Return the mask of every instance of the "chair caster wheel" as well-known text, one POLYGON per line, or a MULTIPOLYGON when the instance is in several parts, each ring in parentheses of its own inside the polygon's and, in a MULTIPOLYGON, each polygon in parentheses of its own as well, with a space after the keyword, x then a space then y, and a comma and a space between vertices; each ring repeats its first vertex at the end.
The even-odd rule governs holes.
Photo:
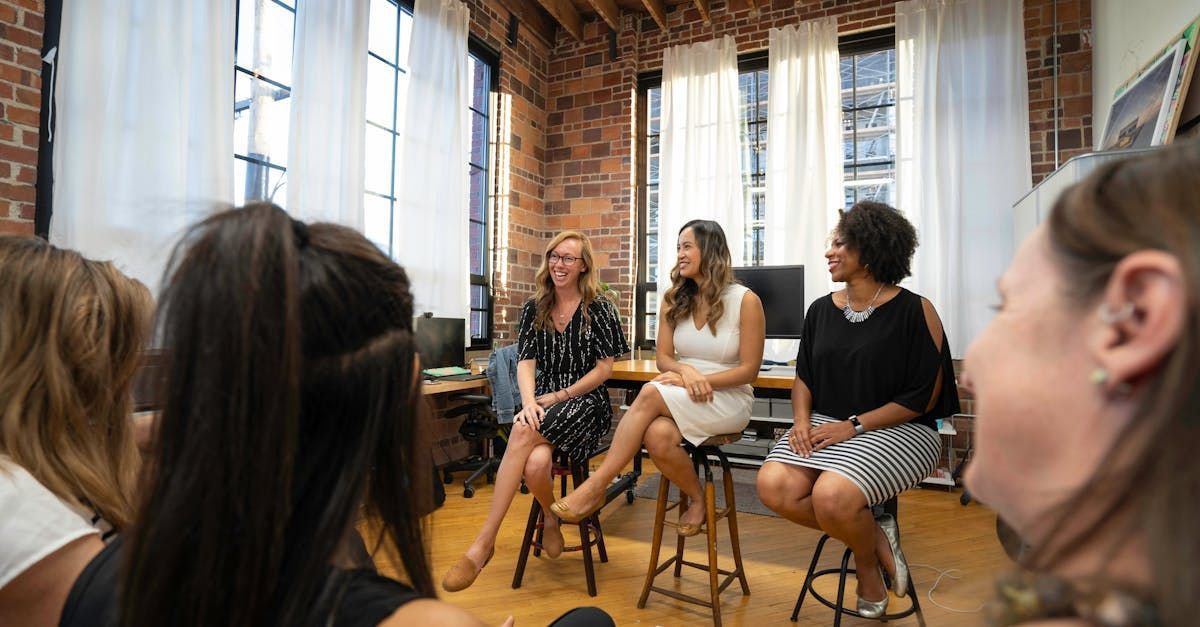
POLYGON ((520 490, 521 494, 529 494, 529 490, 528 486, 523 483, 520 487, 520 490))
POLYGON ((464 498, 472 498, 475 493, 475 489, 470 486, 465 487, 463 492, 464 498))
POLYGON ((633 489, 626 491, 626 498, 627 504, 633 504, 635 499, 635 495, 633 489))

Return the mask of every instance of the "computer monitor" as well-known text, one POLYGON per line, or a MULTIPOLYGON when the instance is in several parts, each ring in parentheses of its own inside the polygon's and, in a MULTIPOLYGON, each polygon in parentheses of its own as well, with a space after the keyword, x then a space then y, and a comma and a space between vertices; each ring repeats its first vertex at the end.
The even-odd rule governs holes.
POLYGON ((758 295, 763 305, 766 322, 766 337, 778 339, 800 339, 805 312, 804 289, 804 265, 791 266, 766 266, 733 268, 735 278, 758 295))
POLYGON ((461 367, 465 365, 465 319, 417 316, 414 321, 415 336, 422 369, 456 366, 461 367))

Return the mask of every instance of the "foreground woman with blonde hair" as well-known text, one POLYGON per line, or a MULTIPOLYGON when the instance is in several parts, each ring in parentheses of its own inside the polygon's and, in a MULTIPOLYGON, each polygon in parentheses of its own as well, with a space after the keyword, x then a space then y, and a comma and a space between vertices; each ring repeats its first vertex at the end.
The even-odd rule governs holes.
POLYGON ((92 261, 34 238, 0 236, 0 513, 0 625, 56 625, 69 588, 86 563, 104 547, 101 539, 127 527, 133 515, 133 489, 139 464, 130 423, 132 382, 149 332, 152 304, 148 290, 107 263, 92 261))

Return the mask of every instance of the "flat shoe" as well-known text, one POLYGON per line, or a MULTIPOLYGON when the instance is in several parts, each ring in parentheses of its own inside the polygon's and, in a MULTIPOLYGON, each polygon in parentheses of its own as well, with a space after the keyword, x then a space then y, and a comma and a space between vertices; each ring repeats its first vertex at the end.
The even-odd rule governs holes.
POLYGON ((472 585, 482 570, 488 563, 496 551, 493 546, 483 564, 478 566, 469 558, 465 555, 459 558, 446 573, 442 582, 443 589, 448 592, 455 592, 463 590, 472 585))
POLYGON ((601 506, 598 506, 586 512, 574 512, 564 501, 560 500, 553 503, 550 508, 553 513, 563 522, 571 524, 577 524, 591 516, 601 506))
POLYGON ((899 597, 903 597, 907 594, 910 574, 906 560, 900 546, 898 528, 895 518, 889 514, 884 514, 878 521, 891 549, 895 566, 895 575, 892 579, 892 591, 899 597))
MULTIPOLYGON (((861 617, 871 619, 877 619, 883 616, 887 608, 888 604, 890 598, 885 590, 885 597, 879 601, 868 601, 859 594, 856 606, 857 612, 861 617)), ((881 565, 879 569, 882 578, 884 573, 881 565)))
POLYGON ((561 530, 561 526, 556 526, 552 527, 543 527, 543 536, 541 544, 543 552, 549 559, 555 559, 559 557, 563 551, 565 542, 561 530))
POLYGON ((702 530, 702 524, 677 523, 677 529, 678 535, 684 537, 691 537, 699 534, 702 530))

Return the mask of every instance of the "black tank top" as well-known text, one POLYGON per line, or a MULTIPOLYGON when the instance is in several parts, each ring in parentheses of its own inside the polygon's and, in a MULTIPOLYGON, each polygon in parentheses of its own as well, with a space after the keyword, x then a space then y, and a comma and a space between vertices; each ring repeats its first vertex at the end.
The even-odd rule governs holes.
MULTIPOLYGON (((121 537, 106 546, 84 569, 74 584, 65 603, 60 621, 60 627, 116 627, 119 609, 116 591, 119 573, 121 537)), ((333 620, 326 623, 338 627, 375 627, 404 604, 421 597, 413 589, 399 582, 365 569, 341 571, 343 589, 337 602, 333 620)))

